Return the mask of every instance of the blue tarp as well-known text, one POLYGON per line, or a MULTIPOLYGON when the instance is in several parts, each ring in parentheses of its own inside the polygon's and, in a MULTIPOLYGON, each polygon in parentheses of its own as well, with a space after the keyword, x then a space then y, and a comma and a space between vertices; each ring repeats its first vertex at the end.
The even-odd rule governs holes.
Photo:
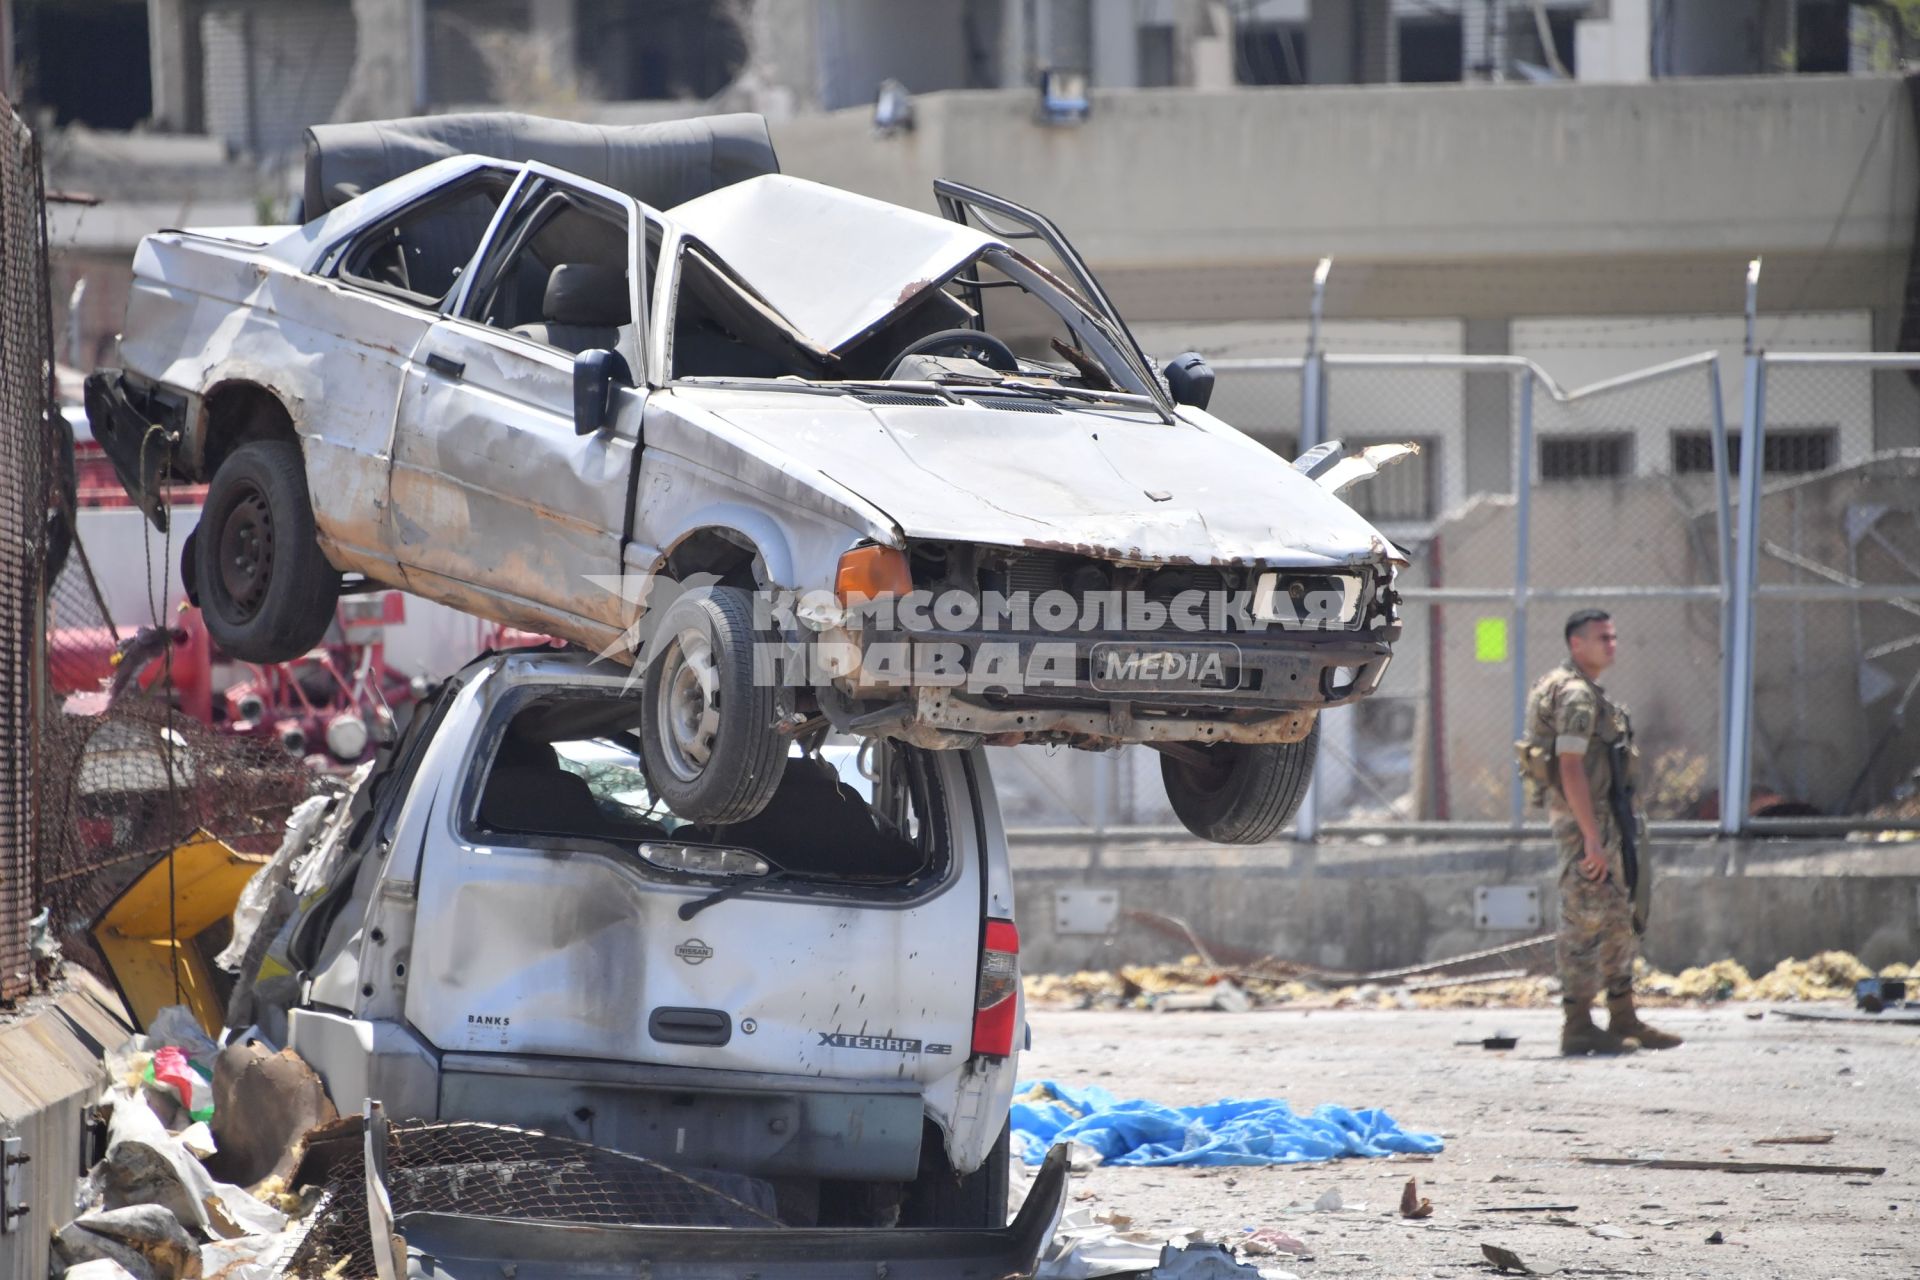
POLYGON ((1437 1153, 1444 1147, 1436 1135, 1405 1132, 1385 1111, 1321 1105, 1309 1116, 1296 1115, 1281 1099, 1226 1099, 1208 1105, 1174 1108, 1139 1099, 1121 1100, 1095 1085, 1079 1090, 1048 1079, 1018 1086, 1010 1116, 1014 1145, 1028 1164, 1038 1164, 1051 1144, 1075 1140, 1099 1151, 1105 1163, 1121 1165, 1254 1165, 1311 1162, 1350 1156, 1375 1157, 1396 1153, 1437 1153))

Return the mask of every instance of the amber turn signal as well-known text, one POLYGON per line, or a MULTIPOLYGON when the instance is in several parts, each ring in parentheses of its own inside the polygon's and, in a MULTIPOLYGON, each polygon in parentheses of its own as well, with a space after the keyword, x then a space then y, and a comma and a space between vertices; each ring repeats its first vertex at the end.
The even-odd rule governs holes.
POLYGON ((884 595, 903 597, 913 589, 908 561, 904 552, 883 546, 869 545, 853 549, 843 555, 839 561, 836 579, 836 592, 843 603, 851 604, 856 598, 875 599, 884 595))

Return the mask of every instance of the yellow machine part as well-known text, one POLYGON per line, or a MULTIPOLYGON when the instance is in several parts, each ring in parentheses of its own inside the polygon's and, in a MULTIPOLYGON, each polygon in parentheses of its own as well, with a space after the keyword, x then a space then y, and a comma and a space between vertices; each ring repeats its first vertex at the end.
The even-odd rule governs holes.
POLYGON ((177 1002, 186 1005, 209 1035, 217 1036, 225 1017, 212 972, 192 939, 215 923, 231 915, 247 882, 268 859, 264 856, 244 854, 202 831, 172 852, 172 905, 169 901, 169 858, 163 858, 125 889, 96 921, 91 931, 138 1025, 145 1028, 160 1009, 177 1002), (179 973, 179 999, 175 998, 175 966, 179 973))

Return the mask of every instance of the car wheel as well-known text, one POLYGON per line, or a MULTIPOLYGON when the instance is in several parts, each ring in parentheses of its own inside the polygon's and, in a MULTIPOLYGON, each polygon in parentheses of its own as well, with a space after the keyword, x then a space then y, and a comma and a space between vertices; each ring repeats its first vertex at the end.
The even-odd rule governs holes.
POLYGON ((712 824, 738 823, 759 813, 771 798, 785 770, 788 741, 776 732, 775 687, 754 680, 754 633, 750 594, 741 588, 718 586, 688 591, 669 605, 645 655, 639 740, 643 762, 653 794, 684 820, 712 824))
POLYGON ((230 656, 247 662, 274 663, 294 660, 321 642, 334 619, 341 578, 319 548, 301 451, 294 441, 268 440, 245 443, 224 460, 213 477, 193 540, 194 568, 190 575, 211 639, 230 656))
POLYGON ((923 1142, 920 1172, 908 1189, 902 1205, 900 1225, 904 1227, 937 1228, 998 1228, 1006 1226, 1010 1178, 1010 1126, 1005 1128, 979 1168, 968 1174, 956 1174, 948 1160, 937 1129, 929 1125, 923 1142))
POLYGON ((1251 844, 1268 841, 1296 811, 1311 780, 1320 731, 1318 720, 1304 739, 1291 743, 1250 744, 1220 743, 1197 749, 1203 759, 1192 761, 1164 753, 1161 760, 1163 780, 1171 806, 1189 832, 1212 843, 1251 844))

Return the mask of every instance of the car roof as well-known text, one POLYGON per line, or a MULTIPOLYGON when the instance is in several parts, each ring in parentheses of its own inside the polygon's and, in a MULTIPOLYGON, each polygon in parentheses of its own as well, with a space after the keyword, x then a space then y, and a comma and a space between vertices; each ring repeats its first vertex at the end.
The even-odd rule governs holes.
POLYGON ((667 210, 665 216, 685 234, 709 248, 800 333, 824 350, 836 350, 902 307, 913 295, 940 283, 974 256, 1003 242, 962 224, 818 183, 783 175, 768 175, 735 183, 667 210))

